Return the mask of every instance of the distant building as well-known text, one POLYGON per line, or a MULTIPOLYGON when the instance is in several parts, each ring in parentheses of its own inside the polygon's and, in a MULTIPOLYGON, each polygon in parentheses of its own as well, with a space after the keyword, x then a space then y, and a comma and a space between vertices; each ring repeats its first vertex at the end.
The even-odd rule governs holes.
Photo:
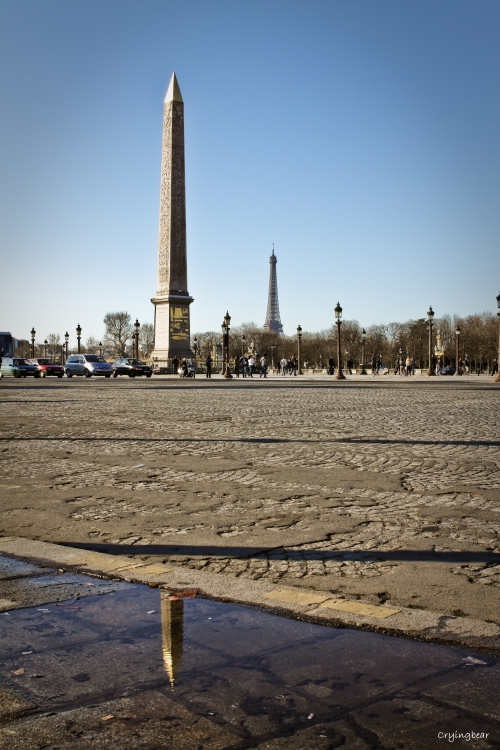
POLYGON ((272 253, 270 257, 270 273, 269 286, 268 301, 266 319, 263 328, 266 331, 271 331, 279 334, 283 334, 283 328, 280 317, 278 297, 277 274, 276 267, 277 259, 274 253, 274 243, 272 253))

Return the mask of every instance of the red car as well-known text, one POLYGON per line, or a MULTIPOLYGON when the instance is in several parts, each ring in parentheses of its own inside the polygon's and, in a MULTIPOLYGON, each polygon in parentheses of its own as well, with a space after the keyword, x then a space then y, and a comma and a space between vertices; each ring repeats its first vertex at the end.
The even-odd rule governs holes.
POLYGON ((64 374, 64 366, 54 363, 51 359, 39 358, 25 360, 30 364, 32 364, 38 367, 38 377, 43 378, 49 376, 55 376, 62 378, 64 374))

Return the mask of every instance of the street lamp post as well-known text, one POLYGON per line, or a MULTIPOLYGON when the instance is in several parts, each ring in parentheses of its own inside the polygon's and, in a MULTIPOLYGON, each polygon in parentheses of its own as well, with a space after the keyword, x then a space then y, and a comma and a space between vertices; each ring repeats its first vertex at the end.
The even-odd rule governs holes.
POLYGON ((361 371, 360 375, 367 375, 367 373, 365 367, 365 350, 366 332, 364 328, 363 328, 361 333, 362 353, 361 371))
POLYGON ((81 352, 81 337, 82 329, 79 323, 76 329, 77 337, 77 346, 78 354, 82 353, 81 352))
POLYGON ((337 331, 337 360, 338 364, 337 369, 337 375, 334 377, 338 380, 346 379, 346 378, 342 371, 341 356, 341 343, 340 330, 342 314, 342 309, 339 302, 338 303, 334 310, 336 319, 337 331))
POLYGON ((48 341, 46 338, 44 341, 44 357, 47 358, 47 351, 48 341))
POLYGON ((31 355, 33 359, 35 356, 35 342, 36 332, 34 328, 35 327, 32 327, 31 334, 31 355))
POLYGON ((345 365, 346 375, 348 371, 348 364, 347 366, 348 360, 348 358, 349 352, 347 348, 345 351, 345 365))
POLYGON ((428 319, 429 335, 429 366, 427 374, 429 376, 434 376, 435 374, 433 366, 433 357, 432 348, 433 338, 432 334, 433 324, 433 320, 435 313, 430 305, 427 315, 428 319))
POLYGON ((498 370, 497 375, 494 381, 495 382, 500 382, 500 294, 496 297, 498 309, 498 313, 497 313, 499 320, 499 340, 498 351, 497 360, 498 370))
POLYGON ((102 342, 99 342, 99 352, 100 356, 103 356, 103 347, 102 342))
POLYGON ((456 362, 455 372, 454 375, 456 376, 460 375, 459 368, 459 346, 460 332, 460 328, 457 324, 455 332, 456 336, 456 358, 455 356, 456 362))
POLYGON ((193 344, 194 342, 194 351, 195 359, 197 358, 198 344, 197 336, 195 336, 194 339, 193 344))
POLYGON ((300 325, 298 325, 297 328, 298 353, 297 370, 298 375, 303 375, 303 373, 301 367, 302 362, 301 361, 301 347, 302 329, 300 325))
POLYGON ((139 336, 140 324, 137 318, 134 324, 135 333, 134 331, 135 353, 135 358, 138 359, 139 357, 139 336))
POLYGON ((69 338, 69 334, 67 331, 65 334, 65 361, 67 361, 68 357, 68 350, 69 338))
POLYGON ((227 311, 222 323, 223 341, 223 357, 225 351, 225 369, 223 377, 227 379, 231 379, 232 377, 229 366, 229 336, 231 317, 227 311))

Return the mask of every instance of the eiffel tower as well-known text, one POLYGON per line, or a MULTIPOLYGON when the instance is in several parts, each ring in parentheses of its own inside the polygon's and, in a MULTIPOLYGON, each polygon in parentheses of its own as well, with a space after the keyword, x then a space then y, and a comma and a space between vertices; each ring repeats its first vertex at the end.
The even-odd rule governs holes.
POLYGON ((283 334, 283 328, 280 317, 278 297, 277 276, 276 267, 277 259, 274 253, 274 243, 273 245, 272 254, 270 257, 270 272, 268 300, 266 319, 263 330, 273 332, 279 334, 283 334))

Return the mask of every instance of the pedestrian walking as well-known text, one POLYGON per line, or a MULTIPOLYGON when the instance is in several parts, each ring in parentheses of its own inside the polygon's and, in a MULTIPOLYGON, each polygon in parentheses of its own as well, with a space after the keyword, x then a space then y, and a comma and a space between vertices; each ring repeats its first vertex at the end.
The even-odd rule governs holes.
POLYGON ((240 373, 240 364, 239 359, 236 355, 234 358, 234 373, 239 379, 240 373))
POLYGON ((284 355, 280 362, 280 364, 282 372, 282 376, 286 376, 288 362, 285 356, 284 355))
POLYGON ((290 360, 290 375, 296 376, 297 374, 297 368, 298 364, 295 355, 293 355, 290 360))
POLYGON ((328 361, 328 374, 332 376, 334 373, 334 361, 332 357, 330 357, 328 361))
POLYGON ((176 357, 175 356, 172 360, 172 362, 173 374, 176 375, 178 374, 179 364, 179 359, 176 357))
POLYGON ((405 366, 405 374, 406 376, 410 375, 411 377, 411 367, 412 361, 410 357, 408 356, 406 357, 405 366))
POLYGON ((247 359, 243 354, 240 359, 241 371, 243 379, 247 376, 247 367, 248 363, 247 359))
POLYGON ((205 360, 206 370, 206 378, 211 378, 212 366, 212 359, 210 355, 208 355, 205 360))
POLYGON ((253 378, 253 373, 255 364, 255 360, 253 356, 248 357, 248 371, 249 377, 253 378))
POLYGON ((266 378, 267 376, 267 368, 268 366, 267 355, 265 354, 261 357, 260 362, 260 367, 261 365, 260 373, 259 377, 265 376, 263 377, 266 378))

